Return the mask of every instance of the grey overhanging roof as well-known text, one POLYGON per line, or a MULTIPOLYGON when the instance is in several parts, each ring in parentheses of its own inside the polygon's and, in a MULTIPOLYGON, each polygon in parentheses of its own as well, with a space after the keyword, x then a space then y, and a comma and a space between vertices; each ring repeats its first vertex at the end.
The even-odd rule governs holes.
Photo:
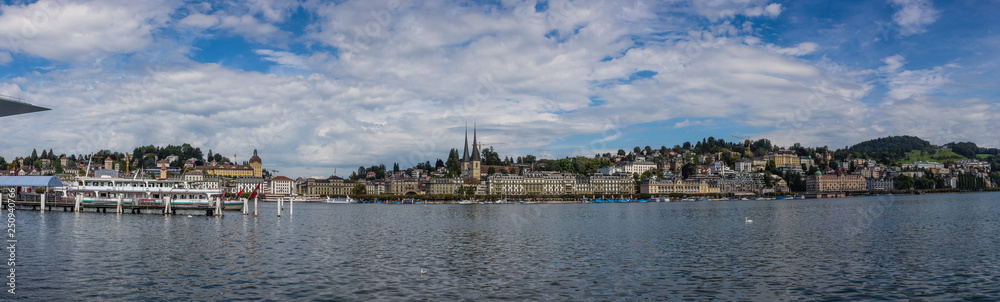
POLYGON ((62 187, 63 185, 62 181, 58 177, 52 176, 0 176, 0 187, 62 187))
POLYGON ((11 97, 4 96, 0 95, 0 117, 9 116, 28 113, 51 110, 52 109, 32 105, 23 102, 18 99, 11 97))

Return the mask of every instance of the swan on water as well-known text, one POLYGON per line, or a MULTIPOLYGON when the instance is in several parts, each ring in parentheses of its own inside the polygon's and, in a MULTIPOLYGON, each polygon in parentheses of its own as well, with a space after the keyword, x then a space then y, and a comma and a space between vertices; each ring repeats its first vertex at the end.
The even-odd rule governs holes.
POLYGON ((753 221, 754 220, 749 220, 748 217, 745 217, 745 223, 752 223, 753 221))

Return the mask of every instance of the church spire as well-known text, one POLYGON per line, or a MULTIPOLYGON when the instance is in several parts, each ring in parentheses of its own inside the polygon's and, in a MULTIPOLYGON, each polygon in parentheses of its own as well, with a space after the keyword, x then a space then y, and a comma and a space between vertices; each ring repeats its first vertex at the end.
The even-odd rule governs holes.
POLYGON ((464 150, 464 154, 462 158, 462 162, 468 162, 470 158, 469 154, 468 133, 467 124, 466 122, 465 141, 464 150))
POLYGON ((472 157, 472 161, 481 161, 481 157, 479 148, 477 143, 476 130, 476 126, 474 122, 474 132, 472 157))

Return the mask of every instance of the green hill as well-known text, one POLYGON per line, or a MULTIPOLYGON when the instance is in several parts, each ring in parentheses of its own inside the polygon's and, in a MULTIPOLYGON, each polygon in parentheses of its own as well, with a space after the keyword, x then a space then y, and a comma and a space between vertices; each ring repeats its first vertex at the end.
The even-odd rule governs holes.
POLYGON ((913 150, 907 153, 905 157, 897 161, 896 164, 906 164, 921 161, 931 161, 943 163, 960 160, 966 160, 967 158, 957 154, 948 148, 941 148, 943 149, 933 150, 929 152, 921 150, 913 150))
POLYGON ((883 163, 893 163, 901 160, 906 157, 908 153, 913 153, 914 150, 926 152, 930 152, 934 149, 929 142, 913 136, 889 136, 891 137, 879 138, 859 143, 846 149, 842 149, 837 151, 839 158, 846 158, 848 154, 857 157, 863 155, 883 163))

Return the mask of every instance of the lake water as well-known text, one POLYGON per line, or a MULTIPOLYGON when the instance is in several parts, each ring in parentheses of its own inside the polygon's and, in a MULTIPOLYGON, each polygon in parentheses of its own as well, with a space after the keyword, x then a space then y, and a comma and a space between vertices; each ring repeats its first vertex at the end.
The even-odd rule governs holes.
MULTIPOLYGON (((925 300, 1000 299, 1000 193, 985 193, 808 200, 618 204, 448 205, 365 205, 295 204, 294 216, 276 217, 275 203, 261 203, 261 217, 255 218, 228 211, 224 217, 150 215, 17 211, 17 300, 347 300, 682 300, 921 299, 925 300)), ((1 292, 0 300, 11 300, 12 296, 1 292)))

